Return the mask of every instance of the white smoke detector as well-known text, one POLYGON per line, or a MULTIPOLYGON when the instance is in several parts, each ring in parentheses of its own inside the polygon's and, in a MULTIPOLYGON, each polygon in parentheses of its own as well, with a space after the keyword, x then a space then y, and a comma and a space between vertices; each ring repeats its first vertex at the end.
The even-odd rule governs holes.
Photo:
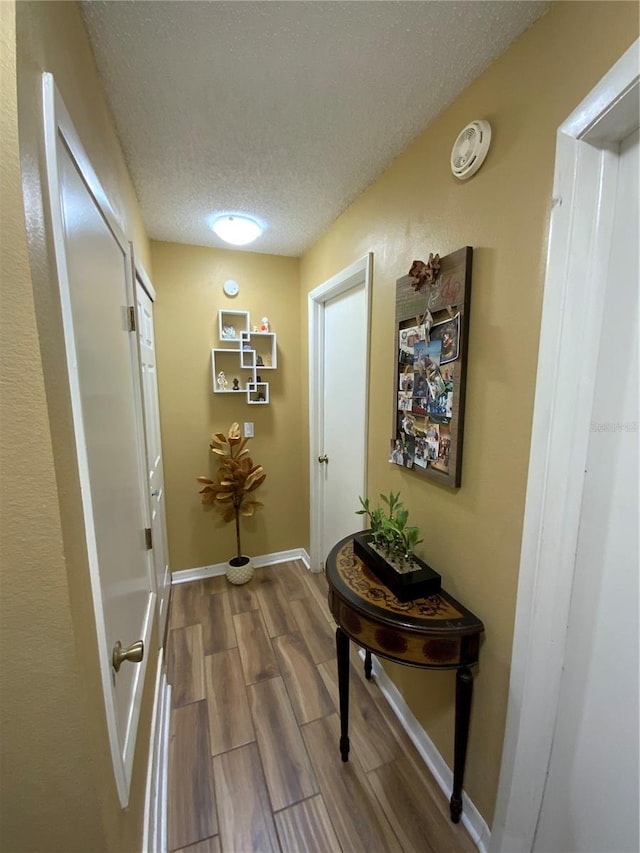
POLYGON ((466 126, 457 137, 452 149, 450 162, 453 175, 460 180, 466 180, 478 171, 485 159, 490 146, 491 136, 491 128, 489 122, 485 120, 475 120, 466 126))

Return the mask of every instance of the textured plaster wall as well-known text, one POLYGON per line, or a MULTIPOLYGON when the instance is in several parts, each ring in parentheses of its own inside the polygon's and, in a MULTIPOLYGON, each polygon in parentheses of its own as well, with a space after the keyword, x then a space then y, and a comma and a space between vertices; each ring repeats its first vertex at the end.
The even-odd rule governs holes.
MULTIPOLYGON (((476 683, 465 788, 490 825, 493 815, 504 729, 523 516, 554 159, 556 128, 639 34, 637 3, 558 3, 441 114, 388 169, 327 231, 301 261, 302 289, 307 292, 368 251, 374 252, 368 477, 370 496, 399 489, 413 521, 421 527, 424 538, 423 553, 442 574, 445 587, 482 618, 487 628, 476 683), (474 246, 464 458, 461 487, 457 492, 434 484, 387 462, 394 411, 392 396, 395 365, 395 279, 407 273, 413 258, 426 258, 430 251, 446 254, 466 245, 474 246), (481 171, 465 184, 450 176, 449 153, 456 135, 471 119, 488 118, 493 128, 492 148, 481 171)), ((389 664, 388 671, 443 756, 452 764, 454 674, 422 672, 389 664)), ((301 353, 305 359, 307 318, 303 302, 301 353)))
POLYGON ((50 433, 29 269, 21 193, 17 125, 15 59, 15 7, 4 2, 0 6, 1 105, 0 118, 1 159, 1 330, 0 415, 1 421, 0 626, 2 657, 1 776, 1 836, 5 850, 54 850, 105 849, 99 832, 100 816, 97 801, 82 794, 92 786, 91 766, 86 762, 88 733, 82 712, 84 701, 76 660, 50 433), (84 807, 73 822, 58 820, 69 802, 84 802, 84 807))
POLYGON ((53 71, 67 107, 101 179, 120 207, 121 218, 146 261, 148 245, 76 3, 0 3, 2 18, 2 110, 0 120, 2 187, 2 372, 0 376, 2 427, 0 481, 2 485, 0 624, 3 662, 0 685, 2 707, 1 828, 2 847, 12 851, 139 851, 141 843, 144 788, 155 671, 157 636, 152 637, 134 767, 129 809, 121 811, 113 778, 98 668, 96 638, 84 536, 57 290, 42 198, 42 170, 40 72, 53 71))
MULTIPOLYGON (((223 523, 212 510, 201 506, 196 477, 201 474, 210 476, 218 466, 208 446, 212 432, 226 431, 231 422, 253 421, 256 435, 249 445, 254 462, 262 464, 268 477, 255 496, 265 504, 254 517, 241 519, 243 552, 253 556, 308 546, 308 490, 305 484, 307 462, 302 424, 306 382, 301 372, 299 264, 297 259, 152 241, 151 250, 158 301, 155 315, 161 419, 171 567, 173 571, 224 562, 235 555, 235 525, 223 523), (218 309, 250 311, 252 327, 266 314, 278 340, 278 370, 257 372, 270 384, 270 405, 248 406, 245 395, 232 396, 214 395, 212 387, 211 347, 218 347, 218 309), (240 293, 232 299, 223 294, 222 285, 227 278, 239 282, 240 293)), ((234 374, 228 371, 229 388, 234 374)))

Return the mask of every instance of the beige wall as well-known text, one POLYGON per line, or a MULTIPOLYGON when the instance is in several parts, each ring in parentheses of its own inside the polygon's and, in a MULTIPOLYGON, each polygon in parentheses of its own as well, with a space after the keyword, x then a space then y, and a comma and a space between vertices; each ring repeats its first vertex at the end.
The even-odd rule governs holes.
POLYGON ((0 693, 2 699, 1 836, 3 849, 14 851, 140 851, 144 788, 156 658, 150 654, 129 809, 121 811, 112 772, 97 661, 96 638, 87 566, 58 301, 42 211, 39 162, 41 133, 40 71, 51 70, 94 166, 120 212, 122 221, 146 261, 148 248, 134 196, 75 3, 0 3, 2 19, 2 108, 0 118, 2 189, 2 372, 0 378, 2 425, 2 483, 0 628, 3 636, 0 693), (17 27, 17 48, 20 151, 18 145, 15 20, 17 27), (28 200, 26 235, 21 190, 28 200))
MULTIPOLYGON (((226 524, 208 508, 201 507, 196 476, 212 474, 218 467, 208 445, 213 432, 225 431, 232 422, 254 421, 255 437, 249 445, 254 462, 262 464, 268 477, 255 496, 265 504, 253 518, 241 519, 243 552, 253 556, 308 546, 308 491, 304 485, 307 462, 302 424, 306 383, 301 373, 299 269, 298 259, 152 241, 151 250, 158 301, 155 314, 162 433, 171 565, 173 571, 224 562, 236 554, 234 524, 226 524), (212 394, 211 348, 218 345, 218 313, 221 309, 250 311, 252 327, 266 314, 278 338, 278 370, 258 372, 270 385, 270 405, 248 406, 245 398, 212 394), (240 294, 232 299, 224 295, 222 285, 227 278, 239 282, 240 294)), ((226 371, 230 384, 234 373, 226 371)))
MULTIPOLYGON (((374 252, 368 478, 370 496, 398 489, 425 538, 423 553, 442 574, 445 587, 482 618, 486 628, 476 686, 465 788, 487 821, 492 820, 503 738, 530 436, 545 257, 553 171, 556 128, 638 35, 638 12, 636 3, 560 3, 541 19, 439 116, 365 193, 334 224, 300 262, 303 292, 309 291, 366 252, 374 252), (474 247, 464 459, 461 488, 454 492, 387 463, 393 413, 395 279, 407 273, 413 258, 426 258, 431 251, 446 254, 468 244, 474 247), (471 119, 488 118, 493 128, 492 148, 481 171, 467 183, 459 183, 450 174, 449 153, 456 135, 471 119)), ((454 673, 428 673, 389 664, 390 674, 448 763, 452 760, 454 673)), ((303 309, 301 353, 306 354, 306 316, 303 309)))

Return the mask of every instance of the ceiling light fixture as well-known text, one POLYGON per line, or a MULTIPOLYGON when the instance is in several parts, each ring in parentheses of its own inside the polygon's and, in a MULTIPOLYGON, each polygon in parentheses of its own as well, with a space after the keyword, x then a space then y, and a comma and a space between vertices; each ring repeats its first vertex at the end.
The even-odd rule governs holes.
POLYGON ((252 242, 263 233, 263 227, 255 220, 245 215, 230 214, 226 214, 216 217, 211 224, 212 229, 216 235, 226 242, 235 245, 245 245, 252 242))

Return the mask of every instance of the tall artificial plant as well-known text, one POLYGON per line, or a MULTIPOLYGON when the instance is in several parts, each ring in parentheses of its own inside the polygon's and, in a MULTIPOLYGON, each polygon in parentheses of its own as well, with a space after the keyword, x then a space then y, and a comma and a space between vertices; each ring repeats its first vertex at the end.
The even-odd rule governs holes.
POLYGON ((200 492, 203 504, 213 506, 221 515, 225 523, 235 519, 237 560, 241 559, 242 555, 240 532, 240 516, 252 516, 263 504, 255 499, 253 494, 266 478, 262 466, 254 464, 247 448, 248 438, 241 438, 239 423, 234 423, 229 427, 228 434, 215 433, 210 444, 211 451, 219 457, 219 467, 214 479, 203 476, 197 478, 198 482, 204 485, 200 492))

